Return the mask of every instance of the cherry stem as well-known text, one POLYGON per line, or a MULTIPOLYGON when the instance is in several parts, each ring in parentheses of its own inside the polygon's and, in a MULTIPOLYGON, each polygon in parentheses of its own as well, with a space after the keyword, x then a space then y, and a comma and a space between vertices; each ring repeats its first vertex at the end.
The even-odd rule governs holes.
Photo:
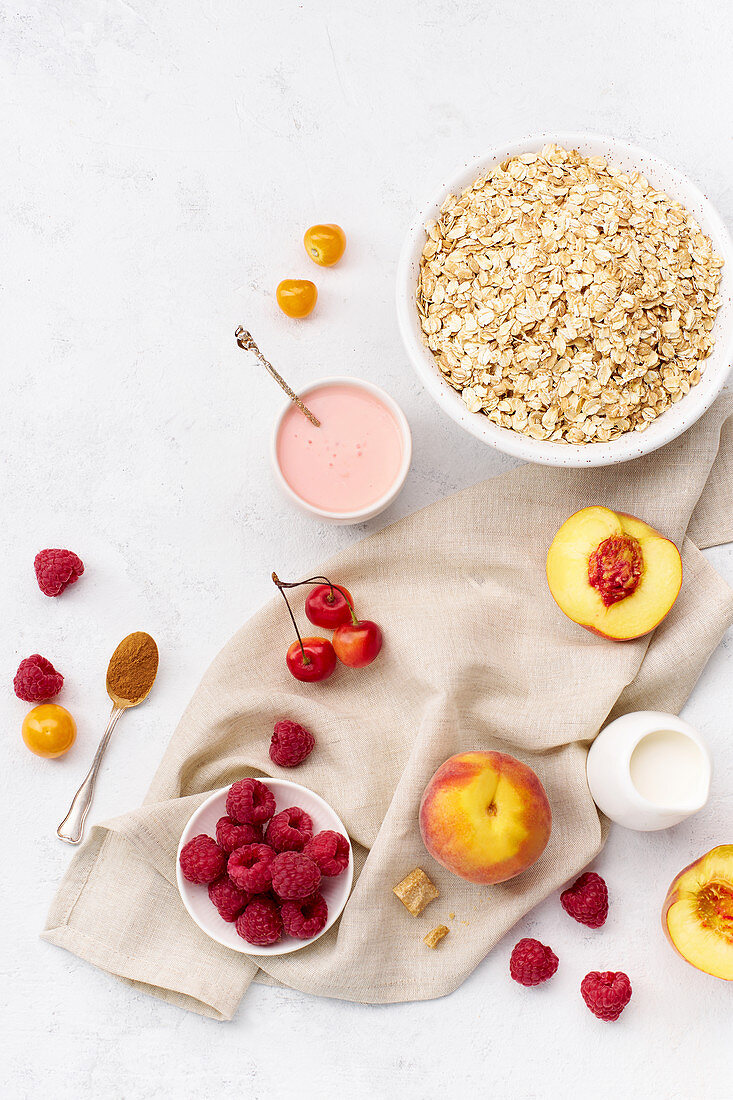
POLYGON ((333 596, 334 590, 339 592, 343 597, 349 608, 353 625, 358 625, 359 621, 355 614, 354 607, 345 590, 339 586, 332 583, 329 578, 322 576, 317 576, 305 579, 299 582, 281 582, 273 573, 273 579, 281 591, 285 588, 291 589, 299 587, 306 584, 317 583, 324 583, 328 585, 330 589, 330 593, 329 602, 333 602, 333 596))
POLYGON ((305 666, 310 664, 311 660, 306 653, 300 633, 291 607, 283 589, 297 586, 285 583, 280 581, 275 572, 272 572, 272 579, 280 592, 284 599, 301 649, 303 664, 305 666))

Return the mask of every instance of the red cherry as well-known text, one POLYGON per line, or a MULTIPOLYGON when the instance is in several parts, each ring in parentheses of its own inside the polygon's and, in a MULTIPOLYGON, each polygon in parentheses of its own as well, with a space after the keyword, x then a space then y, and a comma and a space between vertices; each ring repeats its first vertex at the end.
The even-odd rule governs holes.
POLYGON ((382 645, 382 633, 377 624, 369 620, 357 621, 338 626, 333 636, 333 648, 339 660, 344 664, 353 668, 363 667, 371 663, 380 652, 382 645))
POLYGON ((289 670, 296 679, 303 682, 314 682, 324 680, 332 674, 336 666, 336 654, 333 646, 328 639, 320 637, 307 637, 292 643, 288 649, 286 657, 286 662, 289 670))
POLYGON ((353 608, 353 600, 349 591, 343 586, 332 586, 328 584, 322 584, 313 589, 308 595, 305 602, 305 613, 310 622, 319 627, 330 629, 334 629, 341 625, 351 621, 351 615, 350 604, 353 608))

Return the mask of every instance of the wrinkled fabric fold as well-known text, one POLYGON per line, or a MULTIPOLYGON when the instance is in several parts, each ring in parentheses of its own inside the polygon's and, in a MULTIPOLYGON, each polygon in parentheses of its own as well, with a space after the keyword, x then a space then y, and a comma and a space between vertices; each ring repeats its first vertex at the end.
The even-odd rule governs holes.
POLYGON ((618 467, 581 471, 524 466, 437 502, 347 549, 317 570, 331 575, 354 592, 360 611, 384 627, 385 649, 373 666, 356 672, 342 667, 325 683, 303 686, 288 676, 282 659, 292 631, 280 599, 265 605, 227 644, 208 669, 173 735, 142 807, 94 828, 71 864, 49 913, 43 937, 136 986, 179 1006, 219 1019, 230 1019, 258 969, 258 961, 210 941, 187 916, 175 886, 175 856, 187 818, 208 793, 245 775, 288 775, 319 793, 337 809, 354 843, 357 877, 341 919, 324 937, 292 955, 263 958, 260 978, 316 994, 374 1004, 439 997, 455 990, 518 918, 590 863, 603 845, 607 827, 592 802, 585 778, 586 748, 607 719, 633 709, 679 710, 733 618, 733 594, 698 549, 733 539, 733 397, 726 395, 682 438, 653 454, 618 467), (429 857, 420 838, 416 815, 423 787, 446 756, 471 747, 508 751, 536 769, 554 809, 551 840, 539 861, 519 877, 491 888, 458 880, 429 857), (545 552, 557 528, 571 513, 591 503, 638 515, 676 541, 683 555, 684 580, 676 605, 652 636, 619 644, 587 633, 564 617, 549 596, 544 571, 545 552), (273 722, 288 716, 314 731, 318 747, 296 773, 274 766, 267 755, 273 722), (425 868, 441 894, 419 918, 411 917, 392 893, 392 887, 416 865, 425 868), (421 939, 438 922, 452 929, 437 951, 428 951, 421 939))

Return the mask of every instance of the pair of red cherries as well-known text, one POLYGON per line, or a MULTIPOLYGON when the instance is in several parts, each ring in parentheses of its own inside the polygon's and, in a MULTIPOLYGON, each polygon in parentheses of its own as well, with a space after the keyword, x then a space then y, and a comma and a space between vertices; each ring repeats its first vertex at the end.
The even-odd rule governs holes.
POLYGON ((287 650, 286 661, 288 669, 295 678, 304 682, 316 682, 328 678, 335 669, 337 660, 351 668, 365 667, 375 659, 382 647, 382 632, 374 621, 357 619, 353 599, 347 588, 333 584, 327 577, 315 577, 299 582, 281 582, 274 572, 271 577, 285 600, 298 639, 287 650), (284 589, 296 588, 308 584, 318 585, 308 594, 305 603, 305 613, 310 622, 316 626, 334 630, 332 641, 319 636, 302 638, 284 589))

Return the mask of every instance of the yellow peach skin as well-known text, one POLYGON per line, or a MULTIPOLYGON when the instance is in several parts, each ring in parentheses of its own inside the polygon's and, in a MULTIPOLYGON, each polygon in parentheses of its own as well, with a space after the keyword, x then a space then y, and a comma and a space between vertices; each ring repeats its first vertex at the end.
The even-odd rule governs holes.
POLYGON ((529 767, 513 757, 499 752, 477 750, 452 756, 438 769, 425 790, 420 807, 419 820, 422 837, 428 852, 440 863, 456 875, 476 883, 491 884, 503 882, 519 874, 535 862, 546 847, 551 832, 552 816, 546 793, 538 777, 529 767))
POLYGON ((717 846, 679 873, 670 886, 662 911, 662 925, 667 938, 678 953, 691 965, 704 972, 724 980, 733 981, 733 844, 717 846))
POLYGON ((590 631, 614 640, 633 640, 653 630, 667 614, 676 600, 682 581, 681 559, 675 544, 638 518, 600 506, 586 507, 568 518, 556 533, 548 552, 546 569, 549 588, 556 603, 569 618, 590 631))

